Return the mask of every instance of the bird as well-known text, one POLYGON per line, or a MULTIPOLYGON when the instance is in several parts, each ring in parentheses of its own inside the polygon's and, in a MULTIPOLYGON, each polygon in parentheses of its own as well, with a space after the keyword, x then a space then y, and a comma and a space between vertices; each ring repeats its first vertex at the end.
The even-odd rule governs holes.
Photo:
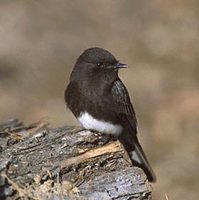
POLYGON ((65 100, 67 106, 78 120, 84 128, 104 134, 109 134, 119 139, 125 148, 129 155, 133 164, 143 169, 149 181, 154 183, 156 180, 156 176, 139 142, 137 135, 137 121, 135 112, 127 89, 119 77, 118 72, 120 69, 129 67, 127 65, 120 62, 108 51, 99 47, 92 47, 85 50, 78 58, 71 73, 69 83, 67 86, 64 94, 65 100))

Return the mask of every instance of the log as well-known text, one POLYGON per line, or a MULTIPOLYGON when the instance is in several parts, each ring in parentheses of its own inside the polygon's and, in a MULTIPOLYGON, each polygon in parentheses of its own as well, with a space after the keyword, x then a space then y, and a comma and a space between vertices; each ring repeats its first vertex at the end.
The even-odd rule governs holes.
POLYGON ((0 124, 0 199, 7 199, 11 200, 16 199, 42 199, 88 200, 111 200, 140 199, 147 200, 152 198, 152 192, 151 187, 143 171, 139 168, 133 166, 122 144, 117 140, 109 136, 87 130, 84 130, 80 127, 76 127, 66 126, 58 128, 51 128, 48 123, 43 122, 39 122, 26 126, 17 119, 13 119, 0 124))

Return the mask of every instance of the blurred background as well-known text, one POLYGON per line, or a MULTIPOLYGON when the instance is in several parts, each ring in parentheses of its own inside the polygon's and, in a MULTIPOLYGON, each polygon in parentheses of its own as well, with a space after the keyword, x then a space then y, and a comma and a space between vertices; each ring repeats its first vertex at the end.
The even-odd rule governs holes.
POLYGON ((166 199, 165 194, 172 200, 189 199, 189 200, 198 199, 199 193, 199 163, 198 159, 199 149, 199 50, 199 0, 176 0, 170 1, 150 0, 128 0, 124 1, 118 0, 104 0, 98 1, 86 0, 82 1, 72 0, 42 0, 38 1, 32 0, 28 1, 24 0, 15 1, 11 0, 0 0, 0 122, 16 116, 26 123, 30 123, 44 119, 50 122, 52 126, 73 125, 78 125, 76 120, 65 106, 63 95, 65 88, 68 83, 70 73, 77 58, 86 48, 97 46, 102 47, 110 51, 120 60, 129 65, 128 69, 120 71, 120 76, 128 88, 136 111, 139 124, 139 135, 141 142, 158 177, 158 182, 153 185, 154 195, 155 200, 166 199))

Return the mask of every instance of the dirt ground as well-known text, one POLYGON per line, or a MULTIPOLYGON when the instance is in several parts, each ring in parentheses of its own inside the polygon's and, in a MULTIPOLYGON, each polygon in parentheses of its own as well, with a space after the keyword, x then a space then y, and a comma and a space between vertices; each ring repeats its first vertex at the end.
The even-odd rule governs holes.
POLYGON ((198 12, 199 4, 198 0, 168 1, 153 0, 131 1, 107 0, 95 1, 90 0, 80 1, 58 0, 22 1, 1 0, 0 5, 0 109, 0 122, 12 117, 16 117, 28 123, 43 119, 47 119, 54 127, 68 124, 73 125, 78 124, 70 112, 66 110, 63 98, 64 90, 68 82, 69 76, 76 59, 85 48, 97 46, 110 50, 120 61, 128 64, 129 68, 121 71, 120 76, 127 86, 136 111, 139 124, 139 137, 153 167, 157 174, 158 180, 153 186, 154 194, 154 199, 166 199, 166 194, 170 200, 187 199, 191 200, 198 199, 199 193, 198 187, 199 171, 198 153, 199 149, 198 121, 199 117, 199 61, 198 57, 199 51, 199 16, 198 12))

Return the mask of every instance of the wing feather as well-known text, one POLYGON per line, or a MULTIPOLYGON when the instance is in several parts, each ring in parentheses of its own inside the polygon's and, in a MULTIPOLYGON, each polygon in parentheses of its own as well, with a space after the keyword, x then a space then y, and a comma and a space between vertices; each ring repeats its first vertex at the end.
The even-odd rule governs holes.
POLYGON ((134 109, 133 108, 128 92, 126 88, 120 79, 117 79, 113 84, 111 93, 113 94, 112 96, 114 104, 114 110, 121 116, 121 120, 125 121, 123 122, 126 123, 131 127, 131 131, 135 131, 133 132, 137 133, 137 121, 134 109))

